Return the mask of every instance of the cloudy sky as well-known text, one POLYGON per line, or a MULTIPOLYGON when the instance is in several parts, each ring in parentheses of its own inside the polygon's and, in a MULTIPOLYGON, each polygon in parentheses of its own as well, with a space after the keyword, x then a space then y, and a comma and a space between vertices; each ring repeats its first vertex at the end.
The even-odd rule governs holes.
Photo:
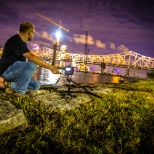
POLYGON ((85 53, 85 41, 86 29, 88 34, 88 44, 89 54, 98 54, 103 55, 128 51, 130 50, 146 56, 154 57, 154 4, 153 0, 1 0, 0 5, 0 47, 2 47, 7 39, 11 36, 17 33, 19 26, 22 21, 27 21, 32 22, 35 26, 36 35, 32 41, 28 43, 29 48, 32 48, 35 44, 40 46, 40 47, 44 46, 52 48, 52 42, 56 40, 55 33, 59 28, 55 25, 37 15, 36 12, 37 12, 55 22, 59 24, 61 20, 63 27, 69 29, 69 33, 64 30, 61 30, 63 36, 61 37, 60 44, 64 44, 68 46, 67 52, 74 53, 85 53))

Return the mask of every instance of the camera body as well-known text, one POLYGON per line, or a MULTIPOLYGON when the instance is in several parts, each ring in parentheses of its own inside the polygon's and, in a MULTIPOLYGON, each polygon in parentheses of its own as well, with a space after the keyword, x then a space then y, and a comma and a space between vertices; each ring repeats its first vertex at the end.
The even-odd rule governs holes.
POLYGON ((65 75, 73 75, 74 73, 74 67, 70 66, 72 65, 68 65, 64 67, 65 75))

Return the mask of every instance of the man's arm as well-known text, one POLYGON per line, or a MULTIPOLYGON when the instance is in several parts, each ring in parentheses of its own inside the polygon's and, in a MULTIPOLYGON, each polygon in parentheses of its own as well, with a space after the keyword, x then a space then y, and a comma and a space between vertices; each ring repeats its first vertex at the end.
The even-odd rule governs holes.
POLYGON ((30 52, 28 52, 22 55, 27 58, 31 61, 36 63, 38 65, 45 68, 49 69, 52 73, 57 74, 59 73, 59 71, 56 67, 51 65, 47 63, 39 57, 30 52))

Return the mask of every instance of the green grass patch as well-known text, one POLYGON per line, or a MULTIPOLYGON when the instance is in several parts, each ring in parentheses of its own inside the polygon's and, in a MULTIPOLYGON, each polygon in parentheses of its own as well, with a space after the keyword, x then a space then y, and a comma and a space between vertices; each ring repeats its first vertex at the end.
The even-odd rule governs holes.
POLYGON ((80 107, 73 110, 64 111, 57 109, 48 108, 41 102, 28 98, 12 98, 14 97, 2 98, 9 100, 18 108, 22 108, 27 119, 29 126, 25 128, 18 128, 0 136, 1 153, 22 153, 53 154, 65 153, 66 154, 80 153, 99 154, 113 154, 117 153, 122 154, 133 153, 131 154, 146 153, 154 153, 154 92, 154 81, 141 81, 136 83, 123 84, 119 85, 106 85, 104 86, 114 88, 114 91, 104 95, 102 99, 100 99, 93 97, 92 101, 86 104, 81 105, 80 107))

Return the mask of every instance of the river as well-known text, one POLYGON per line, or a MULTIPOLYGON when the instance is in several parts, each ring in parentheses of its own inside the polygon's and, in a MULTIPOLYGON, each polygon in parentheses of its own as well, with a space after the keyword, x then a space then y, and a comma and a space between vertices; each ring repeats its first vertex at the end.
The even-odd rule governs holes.
MULTIPOLYGON (((89 73, 83 72, 74 71, 74 73, 71 77, 71 79, 77 83, 119 83, 119 82, 122 78, 131 81, 135 79, 131 77, 123 77, 115 75, 110 75, 97 73, 93 73, 87 72, 89 73)), ((62 84, 66 84, 67 82, 67 78, 64 74, 60 76, 60 75, 54 74, 53 74, 47 69, 45 69, 41 67, 39 67, 36 72, 34 76, 34 78, 38 80, 39 81, 41 85, 46 85, 55 84, 59 78, 60 77, 60 79, 59 83, 62 84)), ((98 70, 95 67, 96 71, 98 70)), ((99 69, 98 71, 100 71, 99 69)))

